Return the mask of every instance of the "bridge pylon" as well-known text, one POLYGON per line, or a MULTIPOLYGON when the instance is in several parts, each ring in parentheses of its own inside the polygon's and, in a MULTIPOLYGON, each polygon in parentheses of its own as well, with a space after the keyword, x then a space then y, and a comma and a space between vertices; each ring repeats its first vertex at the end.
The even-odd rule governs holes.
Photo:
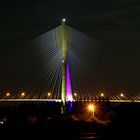
POLYGON ((61 42, 62 56, 62 84, 61 93, 62 107, 61 112, 64 113, 65 113, 66 109, 65 103, 66 105, 66 100, 72 100, 72 94, 71 96, 67 95, 70 94, 66 92, 68 92, 67 89, 68 85, 67 80, 69 80, 70 77, 67 77, 67 75, 70 76, 67 72, 68 72, 68 65, 67 61, 68 49, 68 30, 66 24, 65 25, 66 20, 64 19, 62 19, 62 25, 60 27, 60 32, 61 30, 60 35, 61 42))

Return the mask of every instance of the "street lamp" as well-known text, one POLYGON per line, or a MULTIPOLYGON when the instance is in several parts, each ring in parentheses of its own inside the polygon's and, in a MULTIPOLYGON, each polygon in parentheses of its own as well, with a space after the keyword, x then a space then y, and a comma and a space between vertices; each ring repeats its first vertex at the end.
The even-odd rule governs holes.
POLYGON ((74 99, 76 100, 77 98, 77 93, 72 94, 74 95, 74 99))
POLYGON ((22 93, 21 94, 22 97, 26 95, 25 94, 24 92, 22 93))
POLYGON ((51 93, 50 92, 47 94, 48 98, 52 97, 51 96, 51 93))
POLYGON ((6 96, 9 97, 10 95, 10 93, 6 93, 6 96))
POLYGON ((124 94, 122 93, 119 94, 121 95, 119 96, 124 97, 124 94))
POLYGON ((89 104, 88 107, 89 112, 92 112, 93 116, 94 119, 95 114, 94 116, 95 109, 95 105, 91 104, 89 104))
POLYGON ((102 96, 100 97, 104 97, 104 93, 99 94, 102 96))

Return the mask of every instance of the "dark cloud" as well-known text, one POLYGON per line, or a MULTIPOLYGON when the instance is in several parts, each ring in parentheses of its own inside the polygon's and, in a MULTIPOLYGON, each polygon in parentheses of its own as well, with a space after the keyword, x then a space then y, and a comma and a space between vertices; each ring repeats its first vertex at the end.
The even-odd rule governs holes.
POLYGON ((70 2, 62 1, 31 1, 19 1, 15 1, 3 2, 0 9, 1 17, 1 25, 0 27, 1 31, 0 40, 3 41, 11 40, 15 42, 21 42, 31 38, 47 31, 55 27, 60 24, 60 19, 65 16, 68 20, 68 24, 96 38, 96 32, 99 39, 98 34, 100 34, 102 39, 102 32, 106 34, 105 37, 110 37, 110 32, 114 33, 116 31, 121 32, 125 30, 139 30, 140 14, 140 9, 138 1, 126 0, 121 1, 117 0, 113 0, 88 1, 84 2, 78 1, 68 1, 70 2))

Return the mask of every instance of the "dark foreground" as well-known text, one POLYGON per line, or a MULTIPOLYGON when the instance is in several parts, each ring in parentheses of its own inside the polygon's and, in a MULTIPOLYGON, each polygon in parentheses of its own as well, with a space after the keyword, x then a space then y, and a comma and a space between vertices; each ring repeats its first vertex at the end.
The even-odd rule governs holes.
POLYGON ((35 104, 37 103, 23 103, 16 105, 16 102, 14 105, 10 103, 7 104, 3 103, 0 107, 0 128, 1 136, 12 138, 16 138, 20 139, 22 138, 26 139, 30 138, 35 139, 33 138, 44 139, 66 139, 64 140, 71 139, 126 139, 130 138, 133 139, 138 139, 140 136, 139 132, 140 120, 140 103, 124 103, 120 104, 100 103, 96 103, 97 109, 95 113, 95 117, 93 118, 92 114, 86 110, 87 103, 75 103, 71 112, 67 111, 67 114, 61 114, 60 104, 56 103, 52 103, 48 104, 41 103, 35 104))

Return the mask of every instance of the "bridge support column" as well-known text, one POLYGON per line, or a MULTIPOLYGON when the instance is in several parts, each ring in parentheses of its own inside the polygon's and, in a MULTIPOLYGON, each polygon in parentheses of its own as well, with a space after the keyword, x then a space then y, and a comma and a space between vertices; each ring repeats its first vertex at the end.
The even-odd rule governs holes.
POLYGON ((62 107, 61 112, 64 114, 66 111, 66 100, 69 101, 73 102, 72 101, 72 92, 71 87, 70 74, 68 64, 67 58, 68 50, 68 41, 69 37, 67 25, 66 27, 65 23, 65 19, 63 19, 62 21, 61 30, 61 34, 60 32, 61 37, 61 41, 62 57, 62 86, 61 93, 62 107))
POLYGON ((61 96, 62 104, 61 108, 61 112, 62 114, 66 113, 66 106, 65 108, 66 100, 66 65, 67 61, 66 63, 67 55, 67 47, 68 49, 67 42, 67 36, 65 23, 65 19, 62 19, 61 32, 61 40, 62 54, 62 83, 61 96))

